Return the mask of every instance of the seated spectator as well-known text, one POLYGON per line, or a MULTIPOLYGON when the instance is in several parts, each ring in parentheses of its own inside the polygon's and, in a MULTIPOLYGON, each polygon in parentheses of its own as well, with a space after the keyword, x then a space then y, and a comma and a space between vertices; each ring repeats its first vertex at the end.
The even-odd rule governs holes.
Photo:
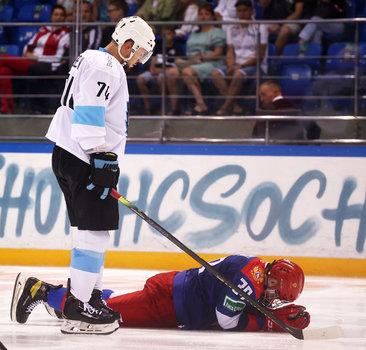
MULTIPOLYGON (((193 109, 186 112, 187 115, 198 115, 208 113, 208 108, 203 98, 200 83, 210 76, 213 69, 222 65, 226 38, 225 33, 222 29, 218 28, 211 24, 203 24, 198 31, 190 34, 187 41, 187 59, 177 59, 176 62, 177 67, 168 68, 166 72, 167 76, 167 84, 169 92, 171 95, 171 105, 173 112, 177 111, 177 97, 179 90, 178 80, 181 74, 183 79, 189 90, 193 93, 195 100, 195 105, 193 109)), ((198 21, 211 21, 215 20, 215 16, 213 8, 210 4, 204 4, 199 6, 198 21)))
MULTIPOLYGON (((267 69, 266 55, 267 41, 267 29, 265 25, 260 25, 258 29, 258 24, 243 24, 239 25, 231 25, 227 32, 227 45, 226 66, 218 67, 212 71, 213 82, 221 95, 228 96, 223 104, 216 114, 220 116, 232 113, 241 114, 242 110, 238 104, 234 103, 235 97, 240 91, 244 82, 251 76, 256 75, 257 65, 257 60, 261 60, 261 65, 262 75, 267 69), (257 36, 260 32, 260 37, 259 54, 257 54, 257 36), (230 82, 225 81, 227 76, 230 82)), ((240 20, 249 20, 253 18, 253 9, 251 0, 237 0, 236 5, 237 15, 240 20)))
MULTIPOLYGON (((162 41, 158 41, 156 46, 154 55, 152 58, 149 71, 146 71, 137 76, 137 84, 141 94, 145 95, 143 99, 145 114, 150 116, 151 112, 151 106, 149 98, 147 96, 150 92, 149 86, 153 83, 157 83, 161 91, 163 82, 164 84, 163 71, 164 71, 163 64, 163 52, 162 41)), ((174 27, 163 27, 162 33, 165 39, 166 58, 165 67, 175 67, 175 58, 184 55, 179 39, 175 35, 175 31, 174 27)))
POLYGON ((81 51, 85 51, 87 49, 98 49, 101 42, 102 32, 99 26, 91 25, 85 27, 85 23, 92 22, 93 20, 93 7, 91 3, 85 0, 83 0, 81 7, 82 21, 84 25, 82 31, 82 47, 81 51))
POLYGON ((170 21, 176 19, 176 12, 178 8, 178 0, 145 0, 144 4, 140 7, 136 14, 136 15, 141 17, 147 21, 170 21))
MULTIPOLYGON (((259 88, 259 96, 261 109, 257 110, 257 114, 264 115, 299 115, 300 111, 291 100, 283 97, 280 85, 271 79, 262 83, 259 88)), ((314 139, 320 137, 320 129, 315 122, 302 122, 298 120, 286 120, 282 121, 268 121, 268 130, 270 137, 275 138, 293 140, 314 139)), ((262 138, 266 136, 266 121, 260 121, 255 124, 252 137, 260 137, 262 138)))
MULTIPOLYGON (((263 19, 268 20, 294 20, 301 19, 303 14, 304 8, 304 4, 306 0, 259 0, 260 5, 263 9, 263 19)), ((300 24, 296 23, 287 23, 282 25, 278 24, 272 24, 268 25, 268 30, 269 34, 273 34, 277 35, 275 42, 276 50, 276 54, 281 54, 285 45, 289 40, 300 32, 301 28, 300 24)))
MULTIPOLYGON (((12 79, 4 76, 21 75, 43 75, 66 74, 67 70, 68 62, 65 57, 68 53, 70 37, 69 30, 66 26, 42 26, 24 48, 23 53, 23 57, 19 57, 10 55, 0 55, 0 92, 3 94, 8 94, 12 95, 13 92, 12 79)), ((51 18, 51 22, 56 23, 60 23, 65 22, 66 12, 64 7, 60 5, 55 5, 52 10, 51 18)), ((12 113, 14 108, 13 97, 2 97, 0 109, 1 113, 12 113)), ((38 84, 31 84, 37 87, 38 84)))
MULTIPOLYGON (((196 21, 198 16, 198 0, 181 0, 180 3, 180 9, 178 12, 178 16, 177 14, 178 19, 187 22, 192 21, 196 21)), ((193 24, 185 24, 175 30, 177 36, 186 37, 192 32, 198 30, 198 26, 193 24)))
MULTIPOLYGON (((301 31, 299 37, 300 51, 306 52, 306 43, 311 42, 321 43, 323 33, 332 34, 342 34, 344 30, 344 23, 316 23, 309 22, 305 26, 301 31)), ((324 19, 331 19, 342 18, 346 17, 347 0, 318 0, 314 9, 313 16, 310 18, 315 20, 324 19)))
POLYGON ((115 25, 111 26, 105 26, 102 31, 101 47, 104 47, 110 42, 113 31, 114 33, 115 26, 120 20, 121 19, 127 15, 128 7, 125 1, 123 0, 110 0, 108 4, 108 8, 107 13, 108 13, 109 21, 115 25))

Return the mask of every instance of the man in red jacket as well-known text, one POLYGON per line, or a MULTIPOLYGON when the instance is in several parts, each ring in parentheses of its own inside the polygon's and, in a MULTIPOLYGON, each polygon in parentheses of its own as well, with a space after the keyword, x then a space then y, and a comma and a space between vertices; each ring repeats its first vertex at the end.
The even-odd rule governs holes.
MULTIPOLYGON (((70 41, 69 30, 66 26, 42 26, 36 34, 35 34, 24 48, 23 53, 23 57, 19 57, 5 54, 0 56, 0 93, 10 95, 9 97, 1 97, 0 112, 4 114, 12 113, 14 108, 13 94, 13 87, 11 78, 6 76, 19 75, 46 75, 63 74, 67 72, 62 69, 66 62, 65 57, 68 50, 70 41)), ((51 22, 56 23, 60 23, 65 22, 66 14, 65 8, 60 5, 54 5, 51 16, 51 22)))

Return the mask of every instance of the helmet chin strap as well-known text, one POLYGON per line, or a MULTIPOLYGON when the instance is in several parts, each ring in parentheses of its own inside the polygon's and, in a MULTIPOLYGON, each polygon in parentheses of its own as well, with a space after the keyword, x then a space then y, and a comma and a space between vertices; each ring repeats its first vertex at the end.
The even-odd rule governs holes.
POLYGON ((121 49, 123 45, 124 44, 120 44, 119 46, 118 44, 118 53, 121 58, 124 62, 121 64, 126 65, 127 63, 132 57, 134 53, 131 51, 130 55, 127 58, 122 55, 121 53, 121 49))

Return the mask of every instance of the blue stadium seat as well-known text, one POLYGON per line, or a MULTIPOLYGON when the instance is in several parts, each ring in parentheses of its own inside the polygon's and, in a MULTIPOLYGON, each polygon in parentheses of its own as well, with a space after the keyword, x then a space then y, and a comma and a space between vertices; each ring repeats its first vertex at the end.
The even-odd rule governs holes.
POLYGON ((353 0, 355 3, 355 5, 357 17, 364 17, 366 13, 365 11, 366 9, 366 4, 364 0, 353 0), (361 15, 358 14, 361 12, 361 15), (363 11, 363 15, 362 13, 363 11))
POLYGON ((274 44, 272 43, 268 43, 267 59, 268 69, 268 73, 271 74, 276 74, 276 73, 278 69, 279 59, 277 59, 278 57, 276 54, 276 48, 274 44))
POLYGON ((364 41, 359 43, 359 53, 360 57, 359 62, 359 69, 361 69, 362 73, 365 74, 366 72, 366 39, 365 37, 364 41))
POLYGON ((19 47, 16 45, 0 45, 0 54, 8 54, 12 55, 19 56, 19 47))
POLYGON ((263 8, 257 0, 254 4, 255 6, 255 19, 259 20, 262 19, 263 19, 263 8))
POLYGON ((300 54, 300 48, 299 44, 289 44, 285 45, 282 56, 284 56, 279 63, 281 68, 286 65, 293 64, 304 64, 308 65, 312 68, 313 72, 319 71, 320 63, 321 49, 322 51, 321 45, 316 43, 309 43, 304 54, 300 54))
MULTIPOLYGON (((365 23, 359 25, 360 32, 359 35, 360 41, 366 41, 366 22, 363 22, 365 23)), ((360 12, 359 11, 358 17, 366 17, 366 4, 365 2, 364 6, 360 12)))
POLYGON ((49 22, 51 18, 51 13, 52 7, 49 5, 26 5, 21 7, 17 15, 17 16, 16 20, 20 22, 49 22))
MULTIPOLYGON (((330 45, 327 52, 327 56, 331 56, 326 60, 325 72, 330 72, 330 71, 342 73, 347 72, 353 71, 355 62, 355 58, 348 58, 347 60, 347 55, 355 55, 354 46, 352 43, 341 42, 339 43, 334 43, 330 45)), ((359 44, 358 48, 360 57, 359 64, 359 69, 366 70, 366 57, 365 59, 366 51, 366 43, 364 42, 359 44)))
POLYGON ((361 41, 365 42, 366 40, 366 23, 361 25, 360 25, 359 29, 360 27, 359 37, 360 41, 361 41))
POLYGON ((137 12, 139 7, 138 4, 132 3, 134 4, 129 4, 128 6, 128 10, 126 16, 132 16, 137 12))
POLYGON ((27 5, 36 5, 40 3, 40 1, 38 0, 11 0, 6 4, 12 6, 14 10, 13 15, 13 19, 17 18, 17 14, 18 14, 21 7, 27 5))
POLYGON ((293 65, 288 65, 283 67, 281 71, 281 79, 280 84, 282 88, 284 95, 293 96, 304 96, 309 94, 311 90, 312 82, 312 71, 310 65, 301 64, 293 65))
POLYGON ((52 5, 43 5, 40 12, 40 16, 39 20, 42 22, 51 22, 52 5))
POLYGON ((352 18, 356 17, 356 1, 354 0, 349 0, 347 1, 346 12, 346 17, 348 18, 352 18))
POLYGON ((22 27, 17 27, 13 28, 12 37, 11 42, 15 44, 19 47, 20 52, 22 52, 23 48, 39 29, 39 27, 35 26, 20 26, 22 27))
POLYGON ((5 5, 7 6, 1 6, 0 9, 0 22, 11 22, 12 18, 13 18, 13 14, 14 10, 12 6, 5 5))
POLYGON ((8 3, 11 4, 13 7, 18 9, 23 6, 28 5, 36 5, 40 3, 40 1, 38 0, 12 0, 8 3))

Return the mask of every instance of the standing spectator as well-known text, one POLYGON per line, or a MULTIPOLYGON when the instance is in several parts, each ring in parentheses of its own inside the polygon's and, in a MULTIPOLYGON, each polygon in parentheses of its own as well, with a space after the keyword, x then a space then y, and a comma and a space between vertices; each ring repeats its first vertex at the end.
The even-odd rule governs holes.
POLYGON ((89 49, 98 49, 100 45, 101 41, 102 32, 99 26, 93 25, 85 26, 85 23, 92 22, 93 20, 93 7, 91 3, 85 0, 83 0, 81 8, 82 17, 82 21, 84 25, 82 31, 82 51, 89 49))
MULTIPOLYGON (((149 70, 142 73, 137 77, 137 85, 140 91, 140 93, 144 95, 143 100, 145 115, 151 115, 151 107, 150 100, 147 96, 150 92, 149 86, 153 83, 157 83, 161 91, 164 80, 163 75, 163 51, 162 42, 161 40, 156 43, 155 54, 152 58, 149 70)), ((183 49, 179 39, 175 35, 175 31, 173 27, 164 27, 162 31, 163 37, 165 38, 166 58, 165 67, 175 67, 175 58, 184 55, 183 49)))
MULTIPOLYGON (((305 0, 259 0, 259 2, 264 11, 263 12, 263 19, 268 20, 294 20, 301 19, 303 13, 305 0)), ((268 26, 268 30, 269 34, 273 34, 277 35, 275 43, 276 49, 277 54, 281 54, 284 47, 291 37, 295 36, 300 32, 301 28, 300 24, 294 23, 287 23, 282 25, 278 24, 272 24, 268 26)))
MULTIPOLYGON (((193 109, 186 112, 187 115, 195 114, 198 115, 208 113, 208 108, 203 98, 200 83, 210 76, 213 69, 223 64, 223 55, 226 42, 226 37, 225 32, 221 29, 216 27, 212 24, 203 24, 198 31, 190 34, 187 41, 187 54, 188 58, 183 60, 176 60, 177 67, 167 68, 167 83, 169 92, 171 96, 172 111, 177 111, 177 96, 179 91, 178 84, 178 80, 181 74, 186 85, 193 94, 195 98, 195 105, 193 109)), ((199 6, 198 21, 215 21, 215 16, 213 7, 209 4, 204 4, 199 6)))
MULTIPOLYGON (((323 33, 334 34, 342 34, 344 30, 344 23, 320 23, 308 22, 299 34, 299 39, 300 51, 306 51, 306 44, 311 41, 318 43, 321 43, 321 40, 323 33)), ((318 0, 312 16, 311 20, 344 18, 346 15, 347 0, 318 0)))
MULTIPOLYGON (((69 29, 65 26, 42 26, 36 34, 35 34, 24 48, 22 57, 7 55, 1 55, 0 66, 0 92, 3 94, 13 94, 12 79, 4 76, 21 75, 40 75, 65 74, 67 67, 67 61, 65 57, 68 51, 70 38, 69 33, 69 29)), ((60 23, 65 22, 66 12, 64 7, 60 5, 55 5, 52 10, 51 18, 51 22, 56 23, 60 23)), ((1 97, 1 113, 12 113, 14 108, 13 97, 1 97)))
MULTIPOLYGON (((196 21, 198 16, 198 0, 182 0, 180 1, 181 9, 179 13, 178 11, 178 19, 186 22, 191 21, 196 21)), ((198 30, 198 26, 193 24, 185 24, 175 30, 177 35, 184 37, 188 36, 191 32, 198 30)))
POLYGON ((178 0, 145 0, 144 4, 140 7, 136 14, 137 15, 148 21, 165 21, 174 20, 176 15, 176 11, 178 7, 178 0))
MULTIPOLYGON (((227 45, 226 66, 217 68, 212 71, 213 82, 221 95, 228 96, 223 104, 216 114, 220 116, 225 115, 231 112, 238 114, 242 113, 241 107, 234 102, 234 98, 240 91, 244 82, 251 76, 256 75, 257 65, 257 60, 261 61, 261 68, 263 72, 267 71, 266 53, 267 49, 267 29, 265 25, 249 24, 231 25, 227 32, 227 45), (259 54, 257 54, 258 47, 257 42, 259 34, 260 36, 259 54), (231 78, 229 84, 226 80, 225 76, 231 78)), ((240 20, 251 20, 253 17, 253 8, 251 0, 237 0, 236 5, 237 15, 240 20)))
MULTIPOLYGON (((109 21, 115 25, 117 23, 124 17, 126 17, 128 11, 128 7, 125 1, 123 0, 110 0, 108 4, 108 8, 107 12, 108 12, 109 21)), ((102 34, 101 47, 105 47, 109 42, 112 34, 114 30, 114 26, 105 26, 102 31, 102 34)))

